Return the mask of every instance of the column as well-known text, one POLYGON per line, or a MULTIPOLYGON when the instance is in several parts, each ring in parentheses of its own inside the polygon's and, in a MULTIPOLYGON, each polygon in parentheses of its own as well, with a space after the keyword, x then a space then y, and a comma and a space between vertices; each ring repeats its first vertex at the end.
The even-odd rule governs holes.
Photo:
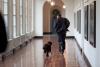
POLYGON ((2 9, 3 5, 3 0, 0 0, 0 12, 2 12, 2 11, 3 7, 2 9))
POLYGON ((8 21, 9 25, 8 23, 9 33, 8 32, 9 35, 9 39, 12 39, 13 37, 13 0, 9 0, 8 3, 8 21))
POLYGON ((22 29, 23 29, 22 32, 24 35, 26 32, 26 20, 27 18, 26 15, 27 17, 26 12, 27 8, 26 5, 26 1, 28 0, 23 0, 23 5, 22 3, 23 11, 23 16, 22 29))
POLYGON ((28 0, 28 32, 31 32, 31 28, 32 18, 32 0, 28 0))
POLYGON ((20 0, 16 0, 16 24, 17 22, 16 27, 16 35, 19 36, 20 36, 20 0))

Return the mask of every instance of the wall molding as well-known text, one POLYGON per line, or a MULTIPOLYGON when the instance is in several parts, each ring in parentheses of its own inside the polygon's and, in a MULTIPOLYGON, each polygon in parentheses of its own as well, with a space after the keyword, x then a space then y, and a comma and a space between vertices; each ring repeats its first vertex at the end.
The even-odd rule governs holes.
POLYGON ((35 39, 43 39, 43 36, 34 36, 35 39))
POLYGON ((52 32, 43 32, 43 35, 48 35, 52 34, 52 32))
POLYGON ((66 39, 75 39, 75 37, 73 36, 66 36, 66 39))
POLYGON ((86 53, 83 53, 83 57, 88 67, 92 67, 88 59, 85 54, 86 53))
POLYGON ((79 45, 78 40, 77 42, 76 38, 74 38, 76 43, 77 43, 77 45, 82 55, 82 49, 79 45))
MULTIPOLYGON (((89 61, 84 52, 83 53, 83 58, 85 61, 88 67, 92 67, 89 61)), ((74 38, 80 51, 82 56, 82 49, 79 45, 78 40, 77 42, 76 38, 74 38)))

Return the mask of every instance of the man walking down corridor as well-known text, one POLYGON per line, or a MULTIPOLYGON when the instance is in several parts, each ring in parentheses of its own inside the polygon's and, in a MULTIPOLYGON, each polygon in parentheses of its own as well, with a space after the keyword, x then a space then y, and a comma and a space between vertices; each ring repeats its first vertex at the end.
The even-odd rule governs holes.
POLYGON ((59 46, 59 50, 63 55, 65 48, 65 41, 66 33, 68 30, 68 28, 70 24, 69 20, 67 18, 63 18, 59 13, 57 16, 57 22, 55 26, 55 29, 57 33, 58 37, 59 46))

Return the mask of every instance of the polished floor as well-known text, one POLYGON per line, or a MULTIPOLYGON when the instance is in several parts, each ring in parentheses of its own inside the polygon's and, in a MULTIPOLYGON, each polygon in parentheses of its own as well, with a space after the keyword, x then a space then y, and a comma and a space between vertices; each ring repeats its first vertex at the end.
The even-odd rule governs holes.
POLYGON ((82 56, 81 56, 78 48, 74 39, 66 39, 66 49, 64 53, 64 55, 63 55, 59 52, 58 47, 57 37, 52 35, 53 36, 49 35, 51 36, 46 35, 48 36, 44 36, 43 39, 35 39, 31 42, 25 47, 21 49, 16 51, 14 55, 11 55, 6 58, 4 62, 1 62, 0 60, 0 67, 87 67, 87 66, 83 59, 82 60, 82 56), (47 58, 43 52, 43 44, 47 43, 48 41, 52 41, 53 44, 52 47, 51 55, 47 58))

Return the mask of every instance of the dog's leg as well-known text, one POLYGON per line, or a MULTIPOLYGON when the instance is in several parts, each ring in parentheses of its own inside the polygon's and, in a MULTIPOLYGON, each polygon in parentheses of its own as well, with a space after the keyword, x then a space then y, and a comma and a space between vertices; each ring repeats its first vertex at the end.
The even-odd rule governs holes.
POLYGON ((46 54, 47 57, 49 57, 48 51, 46 54))

